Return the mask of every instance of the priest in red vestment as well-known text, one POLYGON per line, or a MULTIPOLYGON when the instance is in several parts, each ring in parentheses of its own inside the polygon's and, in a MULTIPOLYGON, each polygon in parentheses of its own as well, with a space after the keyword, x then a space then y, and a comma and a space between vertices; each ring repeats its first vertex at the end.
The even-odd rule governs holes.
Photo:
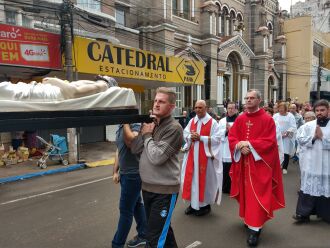
POLYGON ((259 105, 261 101, 261 93, 257 90, 249 90, 245 98, 247 111, 238 117, 235 122, 229 133, 228 138, 233 159, 233 163, 231 167, 230 174, 232 184, 230 196, 238 201, 239 205, 239 215, 243 220, 249 231, 247 242, 249 246, 257 246, 261 229, 266 221, 273 218, 273 211, 285 207, 281 168, 278 153, 275 122, 263 109, 259 109, 259 105))
POLYGON ((209 213, 211 210, 211 204, 216 203, 220 205, 222 189, 222 162, 220 150, 220 130, 217 121, 210 116, 206 110, 206 104, 204 100, 200 100, 196 102, 195 107, 196 116, 192 119, 190 121, 184 130, 184 138, 186 143, 184 149, 185 153, 182 165, 181 180, 182 198, 190 203, 189 207, 185 211, 185 215, 191 215, 202 216, 209 213))

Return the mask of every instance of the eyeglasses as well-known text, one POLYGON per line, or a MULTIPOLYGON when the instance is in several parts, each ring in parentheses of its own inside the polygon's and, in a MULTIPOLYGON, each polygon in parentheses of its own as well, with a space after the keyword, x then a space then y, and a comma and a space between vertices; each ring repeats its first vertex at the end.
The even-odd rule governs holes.
POLYGON ((250 100, 248 99, 252 100, 255 100, 257 98, 255 97, 244 97, 244 100, 250 100))

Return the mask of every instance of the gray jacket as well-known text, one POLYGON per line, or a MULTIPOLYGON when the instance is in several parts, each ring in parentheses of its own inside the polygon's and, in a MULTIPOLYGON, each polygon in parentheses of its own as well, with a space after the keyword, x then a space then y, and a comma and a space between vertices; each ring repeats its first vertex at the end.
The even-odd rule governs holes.
POLYGON ((152 134, 139 135, 132 141, 131 152, 137 154, 142 153, 140 158, 139 167, 140 174, 142 181, 142 189, 146 191, 154 193, 167 194, 178 193, 180 188, 180 165, 178 156, 183 140, 183 131, 181 126, 173 117, 169 116, 161 120, 159 124, 155 128, 152 134))

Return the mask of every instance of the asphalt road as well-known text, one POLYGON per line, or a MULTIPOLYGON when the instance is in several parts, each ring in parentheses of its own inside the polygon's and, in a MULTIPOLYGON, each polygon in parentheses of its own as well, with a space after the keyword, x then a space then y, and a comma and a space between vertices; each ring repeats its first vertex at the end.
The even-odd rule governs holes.
MULTIPOLYGON (((119 186, 112 183, 111 175, 112 167, 100 167, 28 180, 10 184, 0 185, 0 248, 111 248, 111 241, 115 231, 118 219, 118 206, 119 186)), ((246 247, 246 231, 238 216, 238 207, 235 201, 224 195, 221 206, 213 206, 211 214, 203 217, 185 216, 183 210, 187 207, 180 199, 177 204, 172 222, 179 247, 203 247, 207 248, 226 247, 246 247)), ((287 207, 283 210, 277 211, 273 220, 268 222, 263 231, 259 247, 280 248, 285 247, 314 248, 330 248, 330 225, 319 220, 315 219, 309 224, 301 225, 294 225, 291 217, 295 210, 299 181, 297 165, 290 164, 289 174, 284 177, 287 207)), ((134 236, 136 230, 132 229, 129 238, 134 236)))

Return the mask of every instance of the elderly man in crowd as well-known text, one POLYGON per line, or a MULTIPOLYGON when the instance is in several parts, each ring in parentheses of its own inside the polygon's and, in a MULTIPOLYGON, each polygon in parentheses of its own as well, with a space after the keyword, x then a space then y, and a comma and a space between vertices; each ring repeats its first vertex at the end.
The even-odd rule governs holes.
POLYGON ((192 119, 190 121, 184 131, 185 144, 186 152, 183 160, 181 177, 182 197, 183 199, 190 202, 190 206, 185 211, 185 215, 192 215, 201 216, 207 214, 212 210, 210 205, 216 202, 220 203, 221 198, 222 178, 222 161, 220 161, 220 136, 219 127, 217 121, 208 114, 206 104, 204 100, 200 100, 196 102, 195 107, 196 116, 192 119))

